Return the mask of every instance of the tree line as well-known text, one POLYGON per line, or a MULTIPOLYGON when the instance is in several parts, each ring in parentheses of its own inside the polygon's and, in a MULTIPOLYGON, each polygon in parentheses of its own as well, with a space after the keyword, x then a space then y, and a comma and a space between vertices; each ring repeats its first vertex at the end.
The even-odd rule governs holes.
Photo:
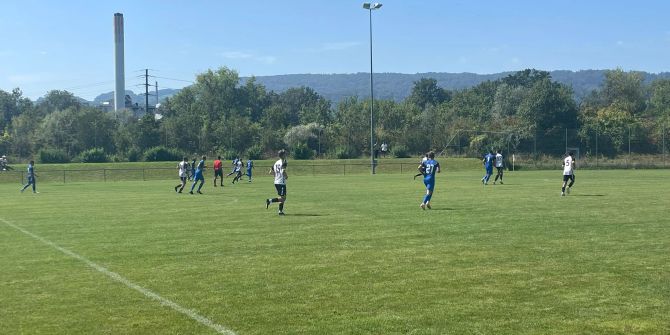
MULTIPOLYGON (((195 82, 164 102, 157 111, 163 118, 150 114, 138 117, 128 112, 106 112, 95 107, 82 105, 71 92, 52 90, 38 103, 26 98, 18 88, 10 92, 0 91, 0 152, 22 159, 35 157, 44 162, 95 161, 125 161, 179 159, 181 155, 218 154, 228 158, 240 156, 258 159, 267 157, 281 148, 287 148, 295 159, 308 159, 316 157, 353 158, 370 155, 370 100, 352 96, 333 104, 309 87, 295 87, 280 93, 268 90, 252 78, 242 84, 237 72, 226 67, 198 74, 195 82)), ((456 146, 467 154, 476 155, 490 148, 500 148, 514 152, 527 151, 532 146, 548 154, 560 154, 564 149, 563 143, 556 143, 566 129, 573 130, 584 147, 582 153, 590 154, 597 140, 600 154, 614 156, 626 151, 626 136, 636 135, 636 152, 660 153, 670 115, 670 80, 658 79, 647 85, 641 72, 626 72, 619 69, 607 71, 602 85, 578 102, 570 86, 553 81, 549 72, 527 69, 462 90, 449 90, 438 87, 436 79, 424 78, 415 82, 410 95, 402 101, 374 100, 375 141, 389 143, 392 154, 397 157, 406 157, 431 150, 441 150, 456 146)))

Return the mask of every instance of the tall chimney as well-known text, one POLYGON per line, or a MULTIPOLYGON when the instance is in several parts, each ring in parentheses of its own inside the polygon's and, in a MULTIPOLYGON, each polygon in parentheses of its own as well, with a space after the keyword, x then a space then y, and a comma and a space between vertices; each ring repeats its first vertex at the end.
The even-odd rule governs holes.
POLYGON ((115 84, 114 105, 114 109, 116 112, 125 108, 125 81, 124 58, 124 31, 123 14, 119 13, 114 13, 114 46, 115 68, 115 84))

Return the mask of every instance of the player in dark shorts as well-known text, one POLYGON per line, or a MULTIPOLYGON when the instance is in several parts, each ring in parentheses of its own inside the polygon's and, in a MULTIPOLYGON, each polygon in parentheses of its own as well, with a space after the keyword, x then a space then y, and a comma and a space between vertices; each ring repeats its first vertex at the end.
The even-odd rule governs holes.
POLYGON ((279 202, 279 209, 278 214, 282 216, 285 214, 283 210, 286 199, 286 181, 288 178, 286 171, 287 164, 286 159, 286 151, 282 149, 278 152, 279 159, 274 164, 272 168, 269 172, 270 174, 274 175, 274 183, 277 193, 279 197, 274 198, 270 199, 266 199, 266 210, 270 205, 272 203, 279 202))
POLYGON ((220 177, 220 186, 222 187, 224 186, 223 181, 223 172, 222 165, 221 156, 217 156, 217 160, 215 160, 213 164, 214 176, 214 187, 218 186, 217 185, 217 178, 220 177))

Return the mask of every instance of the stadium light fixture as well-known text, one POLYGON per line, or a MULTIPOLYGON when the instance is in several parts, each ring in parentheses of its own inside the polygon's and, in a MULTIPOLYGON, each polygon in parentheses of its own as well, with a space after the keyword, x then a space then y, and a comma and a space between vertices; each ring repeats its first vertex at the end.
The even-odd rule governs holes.
POLYGON ((375 175, 376 162, 375 158, 374 125, 374 101, 373 78, 373 64, 372 31, 372 11, 378 9, 382 7, 381 3, 367 3, 363 3, 363 8, 369 11, 369 25, 370 47, 370 94, 371 98, 370 109, 370 144, 371 166, 371 173, 375 175))

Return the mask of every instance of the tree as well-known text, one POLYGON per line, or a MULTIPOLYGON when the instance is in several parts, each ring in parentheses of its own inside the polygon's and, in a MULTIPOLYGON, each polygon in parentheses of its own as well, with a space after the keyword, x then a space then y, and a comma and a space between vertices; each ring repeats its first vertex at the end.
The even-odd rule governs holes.
POLYGON ((42 101, 38 105, 39 108, 43 109, 43 115, 51 113, 55 111, 59 111, 64 110, 70 108, 79 109, 81 106, 81 104, 73 94, 67 91, 56 90, 52 90, 47 93, 42 101))
POLYGON ((369 100, 364 103, 359 101, 356 97, 350 97, 340 102, 337 107, 334 124, 328 127, 329 129, 328 133, 332 135, 334 139, 334 144, 342 150, 345 150, 349 155, 358 156, 365 150, 369 154, 370 119, 369 118, 369 100))
POLYGON ((13 118, 30 111, 33 108, 32 103, 29 99, 22 97, 22 91, 18 88, 16 88, 10 93, 0 90, 0 130, 11 124, 13 118))
POLYGON ((424 109, 429 105, 436 106, 450 99, 450 92, 447 91, 437 86, 437 80, 430 78, 423 78, 418 81, 415 81, 410 96, 406 99, 411 103, 417 105, 420 109, 424 109))
MULTIPOLYGON (((653 109, 647 109, 646 102, 647 89, 644 85, 642 74, 638 72, 625 72, 620 69, 605 71, 605 78, 600 89, 594 92, 584 99, 581 105, 579 117, 581 124, 579 136, 589 144, 595 141, 595 135, 599 140, 599 152, 609 155, 613 155, 623 152, 626 136, 631 136, 631 130, 635 130, 635 137, 646 139, 642 142, 647 142, 647 134, 651 132, 652 123, 638 122, 637 117, 644 116, 645 110, 652 113, 653 109), (633 123, 634 127, 630 127, 633 123)), ((663 84, 658 84, 656 93, 661 94, 654 98, 659 108, 665 98, 662 98, 663 84)))
POLYGON ((512 87, 524 87, 528 88, 533 86, 536 82, 550 80, 551 78, 550 73, 546 71, 542 71, 534 69, 524 69, 526 70, 519 71, 509 75, 502 79, 502 83, 508 85, 512 87))
POLYGON ((663 151, 663 142, 668 140, 668 131, 670 128, 670 80, 665 79, 652 82, 650 90, 650 97, 647 111, 644 116, 649 120, 652 121, 648 128, 649 129, 648 134, 650 137, 651 144, 653 144, 658 152, 663 151))
POLYGON ((605 106, 606 105, 618 104, 618 108, 623 108, 633 115, 637 115, 645 110, 646 104, 646 90, 643 84, 644 79, 642 73, 638 72, 625 72, 620 69, 605 71, 605 79, 603 83, 601 92, 605 106))
MULTIPOLYGON (((315 143, 309 143, 310 141, 314 142, 317 138, 319 132, 323 129, 317 123, 311 123, 306 125, 300 125, 293 127, 288 130, 284 136, 284 141, 290 149, 299 145, 305 145, 309 147, 313 147, 315 143)), ((316 150, 316 147, 311 149, 316 150)))

